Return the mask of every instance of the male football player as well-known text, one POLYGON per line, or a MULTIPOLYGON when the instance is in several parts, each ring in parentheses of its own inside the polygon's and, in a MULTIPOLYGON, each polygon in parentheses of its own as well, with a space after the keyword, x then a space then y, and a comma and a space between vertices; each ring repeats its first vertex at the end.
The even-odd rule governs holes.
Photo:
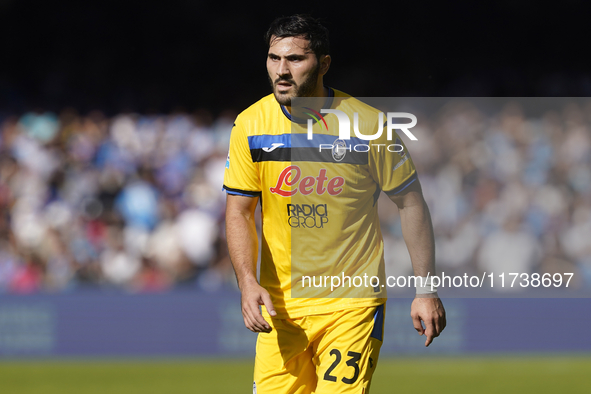
MULTIPOLYGON (((345 111, 353 109, 362 117, 372 115, 376 110, 343 93, 323 85, 323 78, 330 66, 328 31, 316 20, 308 16, 296 15, 275 19, 266 35, 268 45, 267 70, 273 92, 238 115, 232 133, 223 186, 227 193, 226 224, 228 246, 241 294, 242 314, 247 328, 258 333, 254 377, 254 391, 260 393, 367 393, 377 363, 383 335, 385 288, 378 286, 366 292, 344 284, 346 277, 383 276, 383 244, 377 213, 377 198, 383 190, 399 208, 404 238, 410 254, 415 275, 423 277, 435 275, 433 232, 430 217, 413 163, 408 152, 381 150, 360 151, 350 148, 353 140, 338 140, 336 116, 327 115, 320 120, 326 127, 317 126, 311 141, 304 132, 297 133, 298 120, 293 113, 292 98, 322 97, 322 107, 345 111), (326 289, 312 288, 308 294, 304 277, 343 276, 343 284, 332 294, 326 289), (259 283, 256 276, 258 245, 254 214, 258 202, 262 207, 262 252, 259 283), (315 141, 330 141, 332 149, 319 149, 315 141)), ((417 295, 411 306, 411 314, 415 329, 426 336, 426 347, 445 327, 445 311, 436 293, 417 295)), ((387 143, 385 134, 374 143, 387 143)))

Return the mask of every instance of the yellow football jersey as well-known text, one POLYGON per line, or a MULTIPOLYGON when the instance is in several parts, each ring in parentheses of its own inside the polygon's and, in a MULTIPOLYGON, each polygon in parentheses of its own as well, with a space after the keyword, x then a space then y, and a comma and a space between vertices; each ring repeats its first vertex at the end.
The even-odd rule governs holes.
MULTIPOLYGON (((292 318, 329 312, 354 307, 379 305, 385 302, 386 294, 382 236, 377 211, 377 200, 381 191, 391 194, 397 194, 417 179, 414 165, 405 146, 395 133, 389 137, 385 130, 377 139, 370 141, 353 136, 349 139, 339 139, 339 120, 334 112, 322 115, 312 108, 302 110, 315 119, 314 123, 294 118, 271 94, 251 106, 237 117, 232 131, 223 187, 227 193, 261 198, 262 214, 262 241, 260 282, 269 292, 279 318, 292 318)), ((321 108, 337 110, 349 115, 353 125, 364 135, 372 135, 384 127, 378 110, 344 93, 329 88, 329 96, 321 108)))

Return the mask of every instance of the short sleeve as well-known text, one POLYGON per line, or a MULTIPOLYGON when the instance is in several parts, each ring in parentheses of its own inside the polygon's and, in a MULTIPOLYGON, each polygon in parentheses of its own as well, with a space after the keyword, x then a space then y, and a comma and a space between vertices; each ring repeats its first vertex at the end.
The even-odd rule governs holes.
POLYGON ((234 124, 230 138, 230 143, 228 156, 225 167, 224 179, 224 183, 223 187, 228 194, 253 197, 260 196, 261 192, 261 186, 258 168, 257 164, 253 162, 246 131, 239 117, 234 124))
POLYGON ((416 181, 417 177, 415 166, 406 147, 397 134, 393 134, 393 142, 389 141, 380 147, 379 151, 375 148, 371 150, 369 159, 370 169, 373 178, 382 190, 389 195, 394 195, 399 193, 411 184, 416 181))

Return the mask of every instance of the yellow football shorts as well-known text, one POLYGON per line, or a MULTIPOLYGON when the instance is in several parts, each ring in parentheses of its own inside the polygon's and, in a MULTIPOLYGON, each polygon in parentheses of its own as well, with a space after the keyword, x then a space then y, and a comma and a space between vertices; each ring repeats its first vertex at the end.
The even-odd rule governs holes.
POLYGON ((254 394, 307 394, 368 393, 371 379, 376 366, 383 338, 384 312, 384 304, 377 307, 367 307, 348 309, 331 313, 315 315, 291 319, 267 319, 273 329, 270 333, 260 333, 257 340, 254 376, 254 394))

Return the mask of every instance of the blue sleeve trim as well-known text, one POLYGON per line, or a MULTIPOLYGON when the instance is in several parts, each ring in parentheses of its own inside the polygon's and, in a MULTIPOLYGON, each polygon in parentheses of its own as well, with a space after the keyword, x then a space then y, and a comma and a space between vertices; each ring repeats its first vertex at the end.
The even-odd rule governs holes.
POLYGON ((238 189, 230 188, 224 185, 222 190, 225 190, 227 194, 234 195, 238 195, 248 197, 257 197, 261 196, 261 192, 249 191, 242 190, 238 189))
POLYGON ((403 191, 404 190, 418 179, 416 172, 412 175, 412 176, 407 179, 404 183, 394 189, 390 191, 386 191, 384 192, 388 195, 394 195, 399 193, 403 191))

